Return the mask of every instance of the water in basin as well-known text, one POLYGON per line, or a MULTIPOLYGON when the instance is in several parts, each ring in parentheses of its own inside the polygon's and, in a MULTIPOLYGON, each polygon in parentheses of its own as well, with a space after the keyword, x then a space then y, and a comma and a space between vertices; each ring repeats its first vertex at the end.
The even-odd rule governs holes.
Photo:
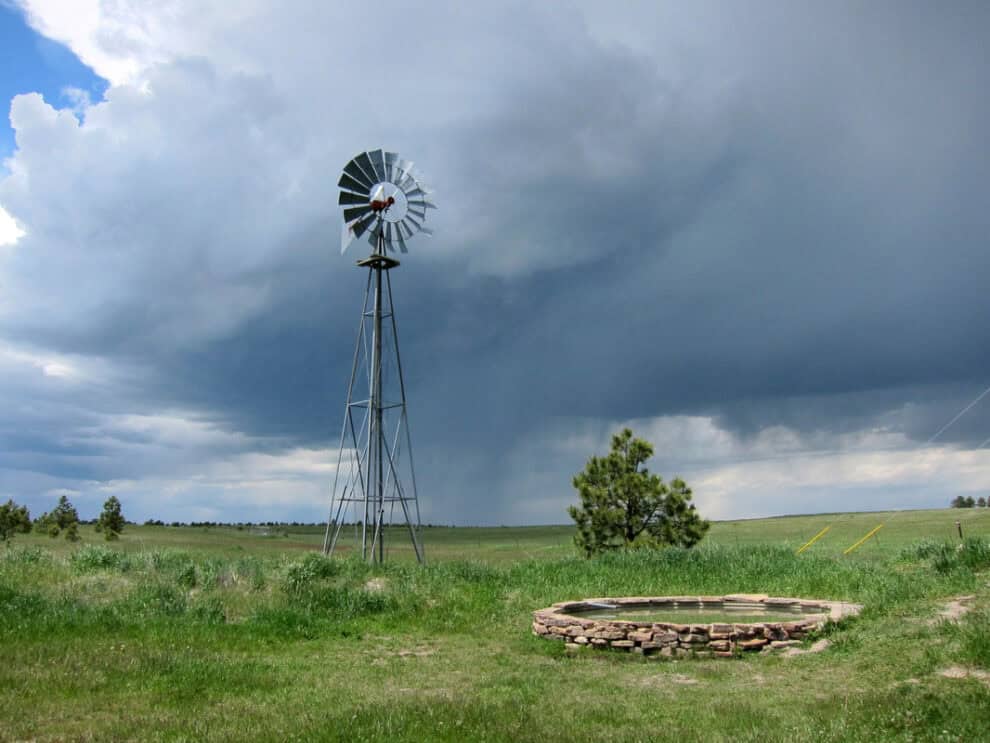
POLYGON ((828 609, 816 608, 803 608, 799 603, 794 605, 714 601, 710 602, 629 604, 615 606, 599 605, 585 609, 568 611, 567 615, 587 619, 601 619, 646 622, 692 624, 777 622, 792 621, 805 616, 827 613, 828 609))

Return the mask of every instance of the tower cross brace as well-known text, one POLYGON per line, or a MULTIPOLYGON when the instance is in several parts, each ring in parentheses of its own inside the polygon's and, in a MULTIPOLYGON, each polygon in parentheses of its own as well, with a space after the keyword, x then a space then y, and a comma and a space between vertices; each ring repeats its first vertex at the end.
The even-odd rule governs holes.
POLYGON ((367 267, 369 271, 348 391, 323 552, 330 556, 341 547, 341 537, 351 510, 355 529, 354 546, 356 550, 359 532, 362 559, 375 563, 384 563, 386 524, 390 524, 397 504, 419 563, 425 560, 420 534, 420 517, 405 392, 392 297, 390 271, 399 265, 399 260, 386 256, 384 233, 379 222, 377 246, 371 256, 357 262, 358 267, 367 267), (402 476, 408 470, 408 479, 402 476))

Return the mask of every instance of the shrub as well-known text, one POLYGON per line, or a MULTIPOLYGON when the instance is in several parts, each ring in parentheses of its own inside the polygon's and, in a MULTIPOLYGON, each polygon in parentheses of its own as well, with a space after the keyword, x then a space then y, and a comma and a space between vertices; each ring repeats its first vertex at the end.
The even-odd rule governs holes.
POLYGON ((316 553, 310 553, 300 560, 290 564, 287 569, 284 584, 285 590, 290 593, 298 594, 312 587, 317 581, 334 576, 339 570, 337 563, 322 554, 316 553))
POLYGON ((77 572, 93 572, 99 570, 114 570, 120 572, 125 572, 131 569, 132 565, 129 557, 123 553, 102 545, 86 545, 79 549, 70 556, 70 563, 77 572))

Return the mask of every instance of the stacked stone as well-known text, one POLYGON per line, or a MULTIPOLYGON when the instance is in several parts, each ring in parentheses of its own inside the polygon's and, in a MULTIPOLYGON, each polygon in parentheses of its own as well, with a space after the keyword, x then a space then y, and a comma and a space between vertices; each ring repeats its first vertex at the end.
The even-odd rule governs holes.
POLYGON ((835 602, 769 597, 765 595, 736 594, 722 597, 641 597, 614 599, 597 599, 579 602, 563 602, 535 612, 532 630, 538 636, 575 645, 623 650, 639 654, 666 656, 730 657, 745 652, 761 651, 769 652, 799 644, 809 633, 822 628, 826 622, 859 613, 862 606, 835 602), (821 612, 802 615, 793 621, 746 623, 683 624, 583 618, 568 613, 592 610, 606 604, 627 608, 666 605, 703 605, 709 603, 767 605, 773 605, 799 608, 804 612, 821 612))

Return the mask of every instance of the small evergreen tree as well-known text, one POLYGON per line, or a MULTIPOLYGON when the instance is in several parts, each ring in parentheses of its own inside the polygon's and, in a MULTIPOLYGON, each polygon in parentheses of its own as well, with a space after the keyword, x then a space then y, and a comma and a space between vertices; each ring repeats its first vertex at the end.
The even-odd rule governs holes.
POLYGON ((78 532, 78 522, 71 522, 64 530, 65 539, 71 542, 78 542, 81 538, 78 532))
POLYGON ((110 496, 104 504, 102 512, 96 524, 96 530, 103 533, 107 541, 116 540, 123 529, 125 524, 125 520, 122 514, 121 503, 115 496, 110 496))
POLYGON ((54 511, 44 513, 34 523, 34 529, 40 533, 46 533, 52 538, 57 538, 64 530, 66 539, 70 541, 78 541, 80 537, 78 533, 78 512, 65 495, 62 494, 54 511))
POLYGON ((603 458, 592 456, 583 471, 574 477, 573 484, 578 491, 581 506, 572 506, 567 510, 579 528, 574 542, 589 557, 600 552, 631 546, 646 546, 657 547, 671 545, 690 547, 702 539, 710 524, 699 517, 691 501, 692 492, 679 477, 668 485, 642 465, 654 454, 650 442, 635 438, 629 428, 612 438, 610 455, 603 458))
POLYGON ((17 533, 28 533, 31 529, 31 522, 30 515, 26 506, 18 505, 10 498, 6 503, 0 506, 0 541, 5 541, 12 537, 17 533))

